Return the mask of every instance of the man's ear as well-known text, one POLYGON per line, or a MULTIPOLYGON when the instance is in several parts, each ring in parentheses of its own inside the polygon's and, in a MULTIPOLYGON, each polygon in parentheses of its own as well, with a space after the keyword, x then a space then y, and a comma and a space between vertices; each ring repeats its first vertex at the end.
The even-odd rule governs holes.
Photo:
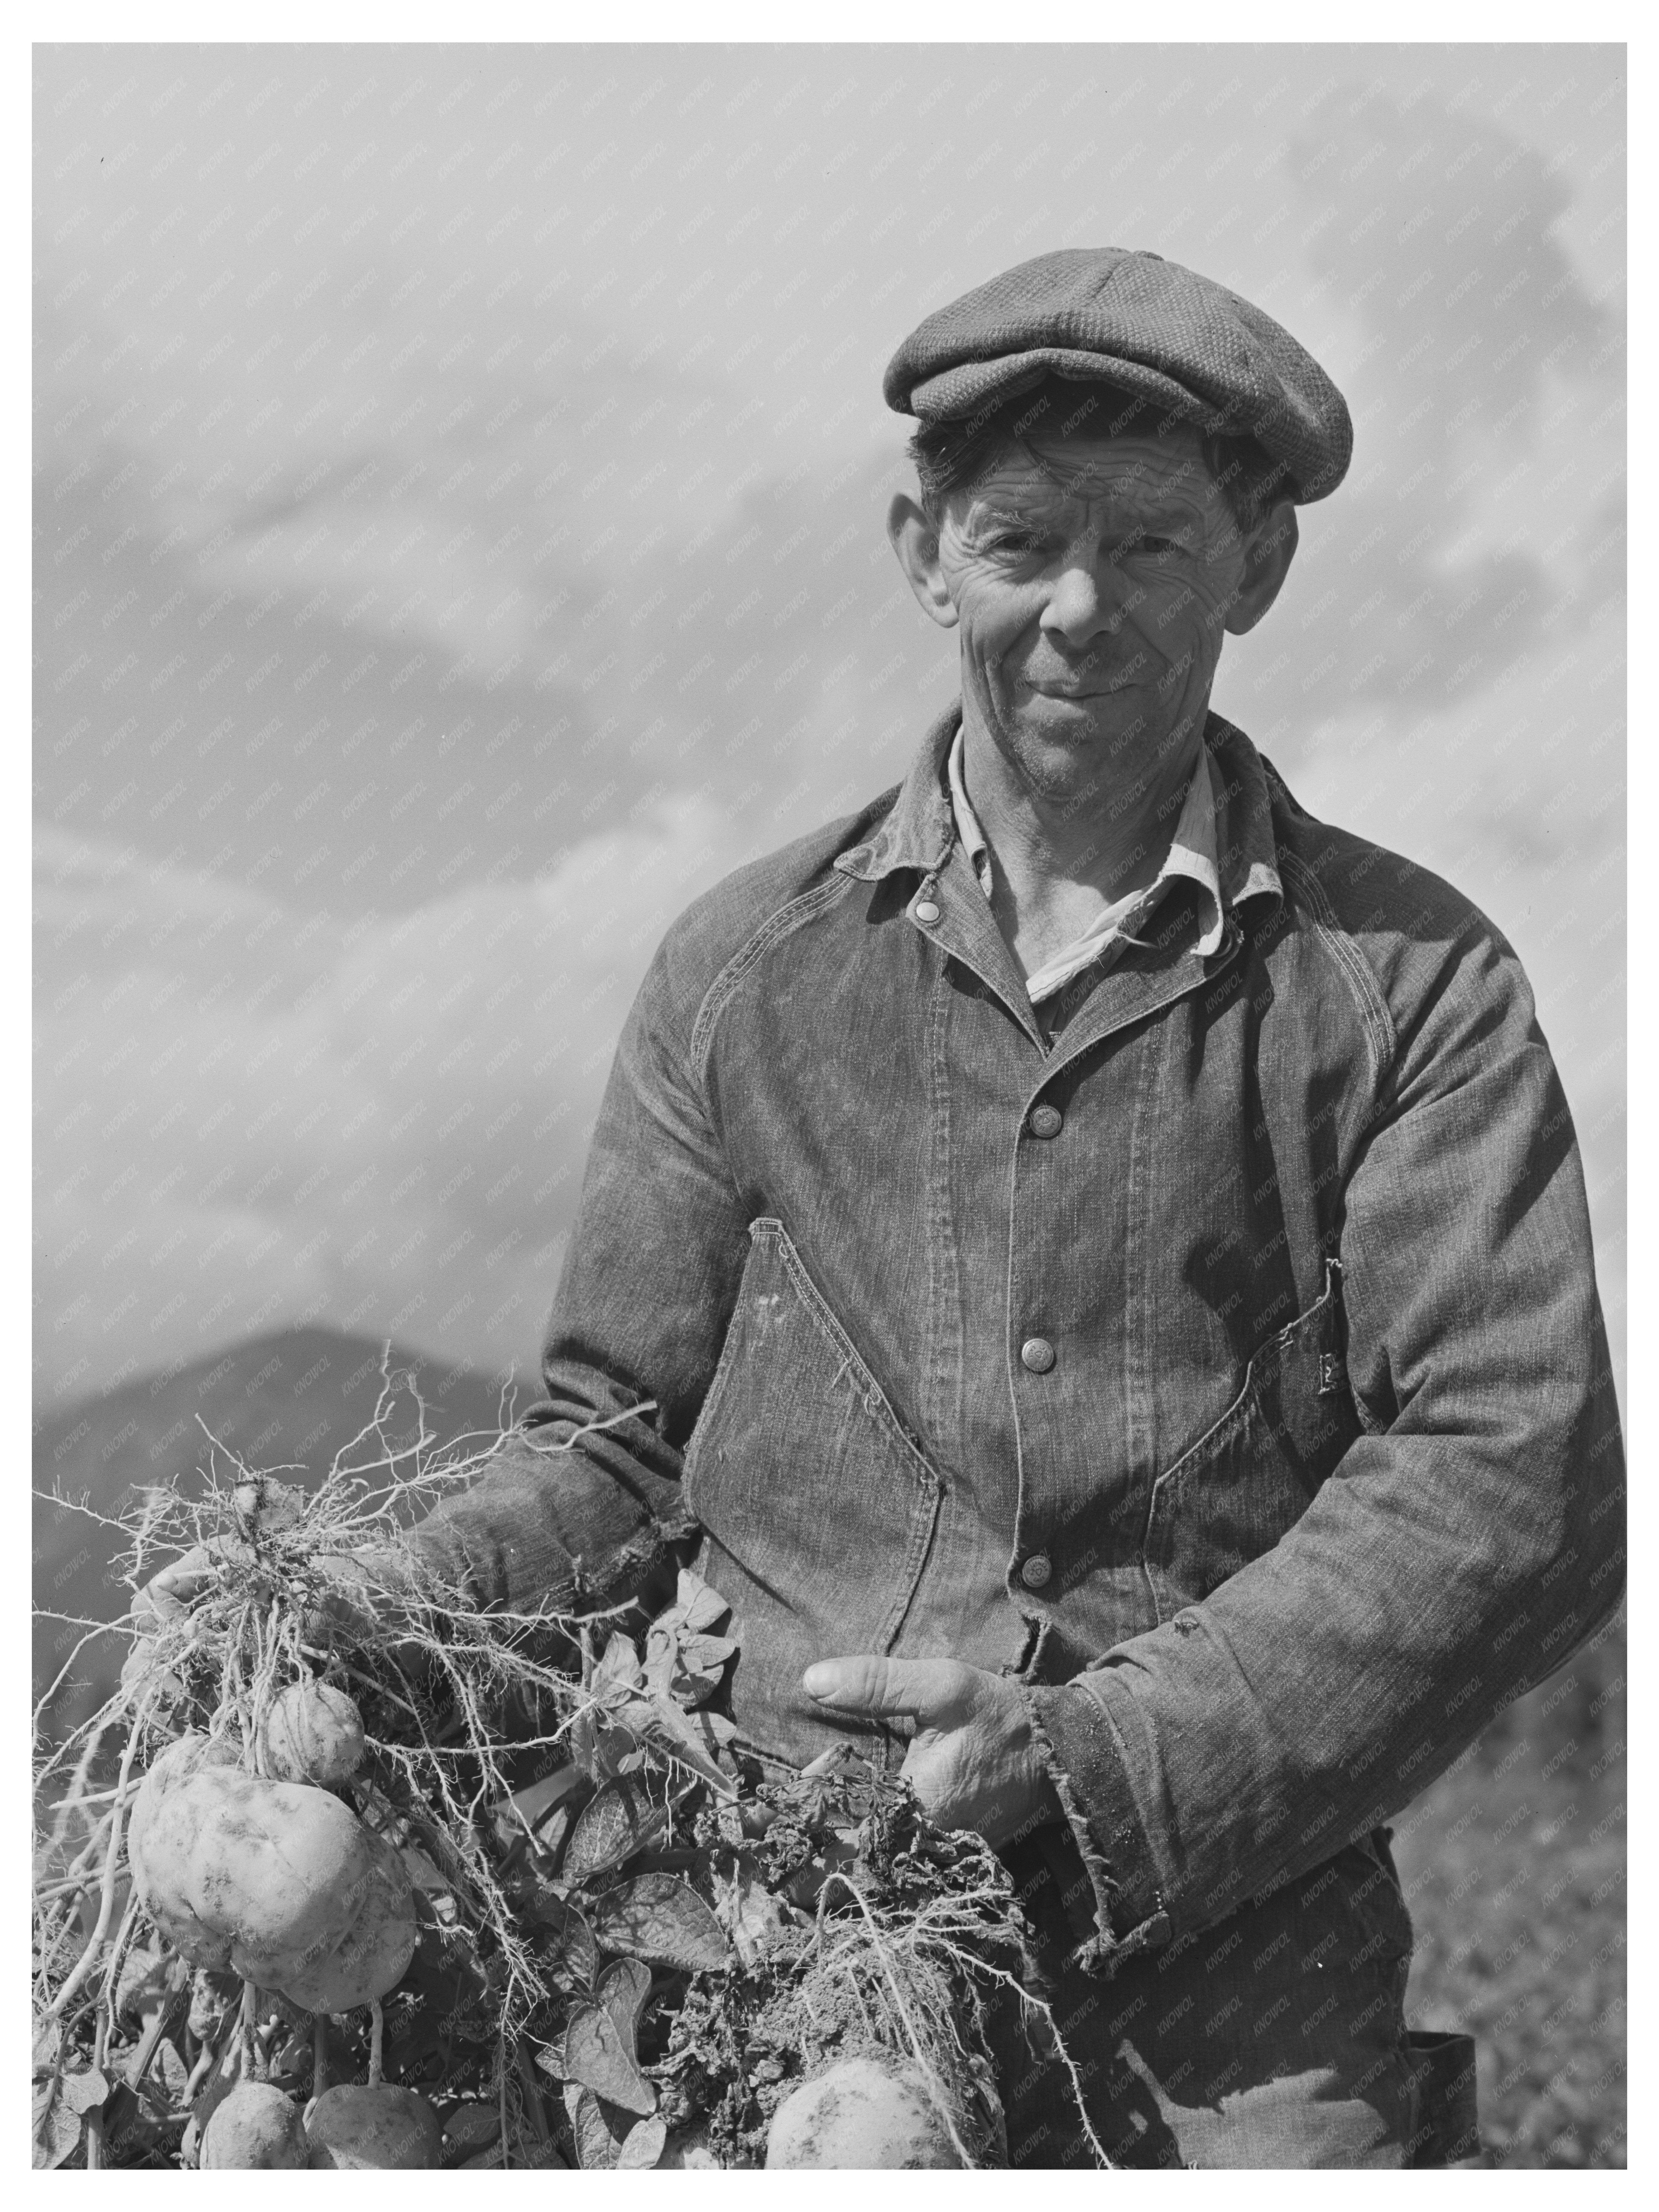
POLYGON ((940 564, 938 531, 919 502, 908 494, 896 495, 888 510, 887 532, 896 554, 919 604, 933 621, 945 629, 956 626, 958 617, 940 564))
POLYGON ((1299 539, 1295 505, 1287 498, 1278 501, 1243 541, 1244 574, 1225 617, 1226 630, 1242 635, 1254 628, 1274 602, 1285 580, 1299 539))

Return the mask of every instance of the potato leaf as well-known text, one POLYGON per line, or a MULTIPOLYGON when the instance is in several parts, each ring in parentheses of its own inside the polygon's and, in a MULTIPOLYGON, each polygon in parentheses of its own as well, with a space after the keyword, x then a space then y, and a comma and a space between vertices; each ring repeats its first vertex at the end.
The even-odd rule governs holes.
POLYGON ((676 1603, 665 1618, 680 1615, 686 1629, 694 1632, 712 1630, 730 1615, 731 1607, 694 1570, 681 1569, 678 1577, 676 1603))
POLYGON ((643 1674, 644 1686, 652 1695, 695 1707, 712 1695, 737 1644, 729 1638, 714 1633, 729 1617, 730 1607, 694 1574, 682 1570, 677 1601, 653 1622, 647 1632, 643 1674))
POLYGON ((617 2160, 617 2169, 622 2171, 643 2170, 656 2167, 666 2143, 666 2126, 659 2114, 637 2121, 623 2142, 617 2160))
POLYGON ((635 1710, 637 1701, 631 1691, 618 1691, 617 1709, 622 1725, 601 1723, 595 1727, 590 1763, 596 1783, 601 1784, 619 1776, 639 1772, 651 1765, 650 1753, 643 1747, 639 1732, 627 1723, 627 1716, 635 1710))
POLYGON ((737 1739, 738 1731, 735 1724, 727 1716, 710 1709, 706 1708, 686 1715, 688 1723, 696 1733, 711 1756, 715 1758, 737 1739))
POLYGON ((683 1686, 681 1694, 694 1691, 697 1696, 706 1695, 720 1682, 726 1663, 738 1648, 731 1638, 682 1630, 665 1632, 653 1627, 648 1638, 643 1677, 647 1687, 659 1694, 671 1684, 683 1686))
POLYGON ((689 1885, 668 1872, 642 1875, 592 1902, 593 1935, 603 1949, 690 1972, 719 1970, 731 1963, 727 1941, 713 1911, 689 1885))
POLYGON ((82 2072, 66 2074, 62 2080, 59 2089, 60 2100, 73 2112, 81 2115, 103 2105, 109 2095, 110 2085, 106 2076, 94 2068, 82 2072))
POLYGON ((36 2023, 33 2030, 32 2060, 33 2077, 37 2081, 52 2080, 56 2074, 63 2041, 61 2025, 56 2019, 46 2019, 36 2023))
POLYGON ((496 2144, 501 2133, 499 2108, 494 2102, 468 2101, 459 2105, 445 2119, 441 2161, 447 2167, 459 2166, 466 2160, 496 2144))
POLYGON ((32 2165, 37 2170, 54 2170, 64 2165, 78 2149, 82 2136, 82 2118, 55 2101, 36 2123, 32 2148, 32 2165))
POLYGON ((573 1762, 514 1793, 510 1799, 497 1801, 492 1807, 497 1835, 504 1845, 510 1845, 529 1830, 545 1840, 549 1826, 570 1800, 586 1795, 591 1785, 582 1766, 573 1762))
POLYGON ((598 2098, 592 2091, 572 2081, 566 2085, 564 2094, 566 2108, 572 2127, 580 2166, 586 2171, 607 2171, 615 2169, 620 2148, 601 2116, 598 2098))
POLYGON ((570 2120, 580 2167, 588 2171, 644 2170, 656 2166, 666 2144, 666 2127, 660 2117, 653 2115, 630 2122, 630 2116, 603 2100, 587 2087, 571 2081, 565 2089, 566 2110, 570 2120))
POLYGON ((641 1788, 629 1777, 605 1784, 582 1811, 571 1832, 560 1871, 565 1883, 581 1881, 620 1865, 636 1850, 656 1840, 666 1824, 665 1809, 652 1802, 641 1788))
POLYGON ((398 1847, 398 1855, 411 1884, 416 1889, 428 1895, 450 1894, 454 1886, 426 1854, 413 1844, 405 1844, 398 1847))
POLYGON ((48 2083, 37 2087, 34 2092, 32 2136, 32 2165, 38 2170, 53 2170, 64 2165, 77 2150, 83 2136, 83 2114, 66 2102, 62 2094, 63 2084, 48 2083))
POLYGON ((618 1723, 630 1730, 634 1735, 711 1784, 726 1796, 735 1795, 738 1785, 708 1751, 694 1722, 672 1698, 650 1698, 634 1700, 613 1716, 618 1723))
POLYGON ((593 1687, 603 1696, 606 1685, 620 1685, 630 1689, 638 1687, 642 1679, 639 1651, 629 1637, 618 1631, 611 1636, 593 1671, 593 1687))
POLYGON ((158 2078, 163 2099, 169 2108, 181 2104, 190 2070, 173 2042, 164 2039, 157 2045, 151 2075, 158 2078))
POLYGON ((726 1662, 737 1651, 738 1646, 732 1639, 706 1634, 690 1634, 681 1638, 679 1644, 680 1663, 686 1672, 718 1680, 726 1662))
POLYGON ((654 2087, 640 2074, 631 2050, 627 2046, 610 2011, 603 2004, 591 2003, 579 2007, 568 2021, 563 2039, 562 2071, 567 2080, 576 2081, 624 2111, 646 2116, 655 2111, 657 2100, 654 2087))
POLYGON ((532 1868, 520 1869, 507 1888, 515 1911, 549 1932, 543 1949, 554 1984, 571 1994, 590 1989, 600 1965, 598 1948, 589 1924, 582 1913, 532 1868))
POLYGON ((629 2056, 636 2058, 638 2026, 650 1993, 652 1978, 648 1968, 637 1959, 623 1958, 612 1962, 601 1978, 595 1996, 610 2014, 629 2056))

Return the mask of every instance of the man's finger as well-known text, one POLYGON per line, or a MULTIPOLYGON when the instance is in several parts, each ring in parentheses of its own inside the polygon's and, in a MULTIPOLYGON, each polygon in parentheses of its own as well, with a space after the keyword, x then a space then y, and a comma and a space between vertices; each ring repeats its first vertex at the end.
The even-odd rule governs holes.
POLYGON ((196 1547, 162 1569, 134 1595, 130 1606, 130 1617, 140 1626, 153 1630, 165 1622, 180 1616, 189 1605, 214 1580, 210 1555, 204 1547, 196 1547))
POLYGON ((925 1727, 959 1717, 966 1708, 974 1671, 956 1661, 892 1659, 868 1654, 840 1657, 814 1663, 803 1674, 803 1686, 815 1701, 837 1710, 883 1717, 912 1717, 925 1727))

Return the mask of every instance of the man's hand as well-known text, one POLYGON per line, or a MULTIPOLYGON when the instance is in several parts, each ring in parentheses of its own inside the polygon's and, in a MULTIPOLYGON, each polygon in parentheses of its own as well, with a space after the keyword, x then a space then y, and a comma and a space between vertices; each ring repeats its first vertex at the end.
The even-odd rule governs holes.
POLYGON ((994 1844, 1002 1844, 1058 1808, 1017 1682, 956 1661, 890 1659, 865 1654, 816 1662, 802 1676, 808 1696, 836 1711, 881 1717, 911 1717, 917 1725, 902 1769, 934 1824, 945 1829, 974 1829, 994 1844))
MULTIPOLYGON (((372 1639, 377 1629, 395 1626, 400 1620, 403 1578, 398 1562, 386 1553, 368 1552, 318 1556, 316 1564, 326 1571, 331 1586, 305 1619, 306 1638, 319 1645, 372 1639)), ((161 1570, 133 1595, 130 1618, 143 1636, 153 1636, 186 1612, 193 1601, 214 1585, 217 1558, 234 1558, 241 1539, 230 1537, 215 1545, 195 1547, 161 1570)), ((400 1644, 396 1650, 401 1662, 413 1654, 400 1644)))
POLYGON ((134 1594, 130 1607, 130 1616, 142 1634, 153 1636, 171 1621, 185 1613, 192 1601, 211 1586, 216 1577, 213 1553, 207 1546, 197 1546, 162 1568, 134 1594))

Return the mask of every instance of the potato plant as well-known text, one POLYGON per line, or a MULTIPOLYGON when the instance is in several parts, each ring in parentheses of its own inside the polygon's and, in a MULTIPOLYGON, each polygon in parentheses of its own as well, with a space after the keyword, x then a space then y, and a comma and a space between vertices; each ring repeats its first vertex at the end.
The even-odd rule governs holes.
POLYGON ((127 1529, 135 1591, 171 1556, 198 1569, 186 1600, 141 1606, 123 1632, 131 1645, 118 1695, 67 1741, 39 1747, 34 1906, 34 2161, 40 2166, 684 2168, 793 2164, 998 2165, 1006 2159, 982 2021, 992 1993, 1015 1991, 1057 2049, 1053 2021, 1029 1991, 1021 1921, 1002 1864, 978 1838, 933 1832, 908 1790, 847 1754, 779 1783, 740 1755, 720 1704, 738 1654, 724 1602, 687 1567, 660 1613, 481 1613, 422 1573, 404 1531, 477 1467, 476 1454, 386 1447, 378 1417, 310 1492, 213 1455, 202 1498, 150 1495, 127 1529), (396 1601, 364 1604, 366 1577, 396 1601))

